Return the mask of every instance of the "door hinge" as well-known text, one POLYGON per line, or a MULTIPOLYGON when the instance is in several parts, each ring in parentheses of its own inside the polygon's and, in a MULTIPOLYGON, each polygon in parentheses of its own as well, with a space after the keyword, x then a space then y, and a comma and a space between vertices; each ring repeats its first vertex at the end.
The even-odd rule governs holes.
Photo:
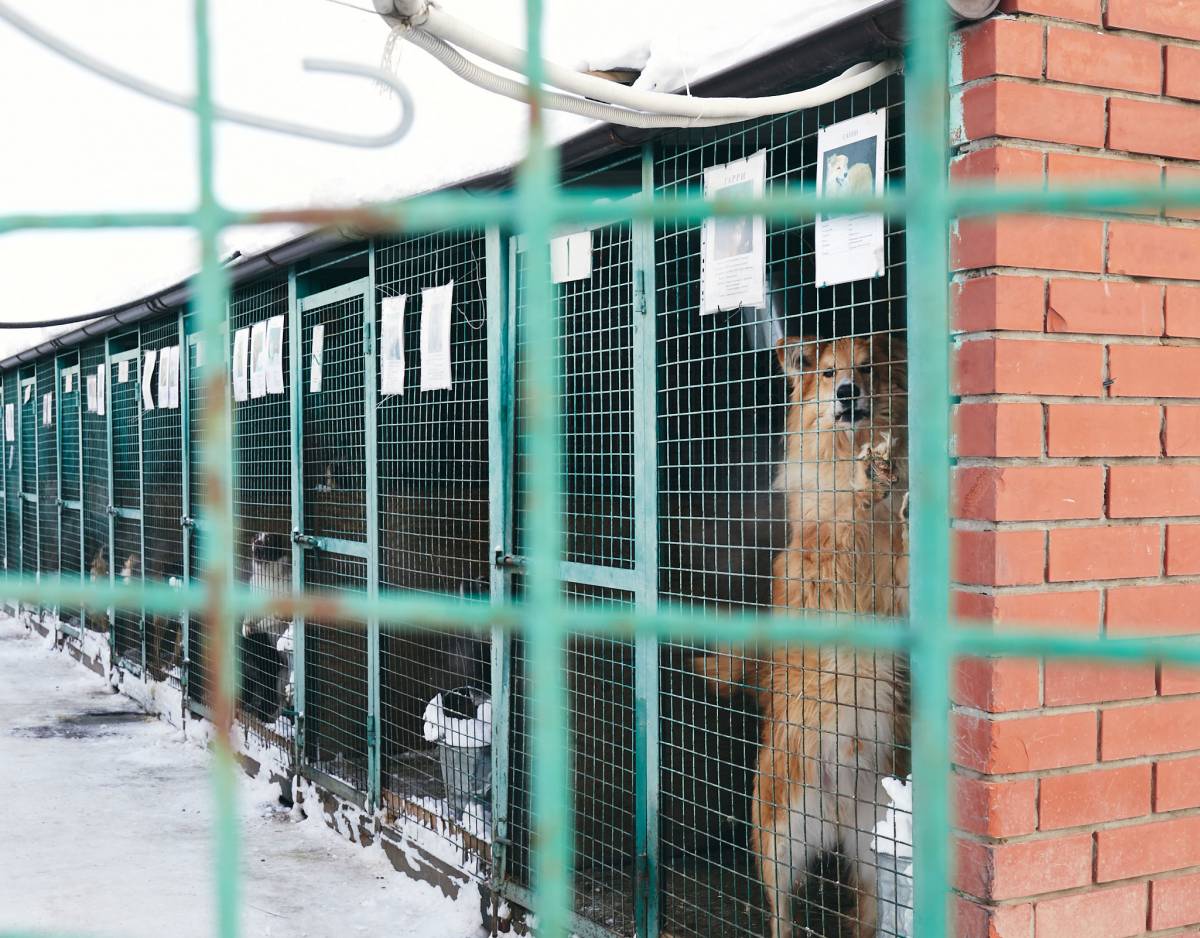
POLYGON ((644 316, 647 312, 647 303, 645 289, 645 274, 644 270, 639 268, 635 272, 635 301, 637 312, 644 316))

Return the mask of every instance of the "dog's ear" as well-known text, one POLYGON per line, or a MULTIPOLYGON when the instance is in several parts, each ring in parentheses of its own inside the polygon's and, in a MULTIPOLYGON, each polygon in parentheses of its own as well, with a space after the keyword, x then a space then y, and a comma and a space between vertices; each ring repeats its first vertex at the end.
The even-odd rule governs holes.
POLYGON ((798 380, 804 373, 812 371, 815 367, 819 346, 815 340, 803 337, 788 336, 777 342, 777 355, 782 371, 789 379, 798 380))

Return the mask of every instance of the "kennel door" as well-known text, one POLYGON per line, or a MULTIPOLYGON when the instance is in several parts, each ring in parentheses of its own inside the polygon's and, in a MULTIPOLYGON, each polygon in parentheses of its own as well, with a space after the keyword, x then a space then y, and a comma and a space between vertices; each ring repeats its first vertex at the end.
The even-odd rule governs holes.
MULTIPOLYGON (((366 278, 300 299, 302 379, 301 438, 302 459, 301 516, 304 526, 294 536, 302 546, 302 577, 306 592, 364 592, 368 586, 368 469, 367 360, 371 356, 372 316, 370 281, 366 278)), ((367 632, 362 626, 308 619, 304 623, 304 668, 302 712, 304 770, 349 787, 355 792, 367 792, 371 773, 368 741, 370 668, 367 632)))
MULTIPOLYGON (((81 580, 84 568, 82 498, 83 485, 81 447, 81 420, 83 392, 80 383, 80 369, 77 353, 71 353, 59 359, 57 439, 60 469, 58 484, 59 528, 59 571, 64 580, 81 580)), ((60 625, 65 629, 74 632, 83 626, 81 610, 76 608, 59 608, 60 625)))
MULTIPOLYGON (((135 342, 134 348, 111 352, 108 378, 111 443, 111 499, 109 507, 111 537, 110 576, 115 583, 140 584, 143 577, 142 524, 141 423, 142 406, 140 349, 135 342)), ((144 663, 143 618, 141 610, 117 609, 113 617, 114 655, 122 664, 140 674, 144 663)))
MULTIPOLYGON (((644 272, 639 261, 642 234, 626 223, 593 228, 584 233, 591 250, 587 263, 571 269, 586 275, 555 284, 552 311, 559 323, 558 348, 565 540, 561 572, 567 604, 635 607, 653 593, 653 558, 644 554, 634 505, 645 453, 635 451, 647 399, 637 347, 645 341, 644 272)), ((580 926, 622 936, 644 933, 648 886, 643 855, 647 786, 638 784, 640 752, 638 721, 642 657, 633 642, 578 635, 569 639, 569 690, 575 835, 575 910, 580 926)), ((522 237, 509 240, 509 376, 516 395, 510 439, 511 517, 497 564, 510 569, 510 592, 520 595, 527 539, 526 421, 528 412, 526 319, 538 312, 527 307, 527 285, 532 277, 551 274, 529 270, 522 237)), ((519 903, 529 884, 530 782, 536 769, 529 761, 532 724, 537 717, 528 710, 522 643, 516 640, 512 649, 508 818, 509 847, 504 874, 510 893, 519 903)))
POLYGON ((38 571, 38 504, 37 445, 37 431, 41 418, 40 405, 36 393, 36 380, 31 371, 23 371, 19 383, 20 402, 18 406, 19 422, 18 434, 19 444, 19 476, 22 572, 29 577, 37 577, 38 571))

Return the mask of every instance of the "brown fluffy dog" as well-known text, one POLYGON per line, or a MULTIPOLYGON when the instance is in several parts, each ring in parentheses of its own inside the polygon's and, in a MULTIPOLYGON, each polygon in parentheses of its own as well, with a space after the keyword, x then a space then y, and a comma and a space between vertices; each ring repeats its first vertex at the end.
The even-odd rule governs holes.
MULTIPOLYGON (((903 774, 908 731, 905 662, 892 654, 846 649, 779 646, 761 661, 739 652, 720 652, 698 659, 695 667, 727 693, 743 690, 757 698, 764 724, 751 809, 751 843, 768 900, 773 938, 790 938, 793 932, 791 900, 818 854, 832 851, 849 860, 857 902, 854 931, 863 938, 877 934, 876 881, 871 844, 884 799, 879 779, 889 774, 903 774)), ((907 607, 907 548, 904 518, 907 469, 905 454, 906 386, 903 343, 886 335, 816 343, 782 342, 779 357, 790 385, 786 454, 775 484, 786 494, 790 539, 774 564, 774 604, 779 607, 863 614, 902 615, 907 607)))

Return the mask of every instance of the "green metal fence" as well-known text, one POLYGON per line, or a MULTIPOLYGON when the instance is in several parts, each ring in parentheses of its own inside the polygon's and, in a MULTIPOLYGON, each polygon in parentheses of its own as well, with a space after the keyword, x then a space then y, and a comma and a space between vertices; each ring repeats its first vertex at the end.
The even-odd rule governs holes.
MULTIPOLYGON (((905 73, 823 109, 709 131, 673 134, 624 159, 621 178, 641 178, 639 191, 603 192, 601 166, 560 187, 533 93, 528 150, 513 193, 431 195, 345 217, 393 233, 301 262, 283 276, 230 289, 216 251, 222 228, 266 219, 229 210, 215 199, 207 2, 195 0, 200 199, 194 212, 0 216, 0 230, 151 226, 195 227, 203 250, 193 305, 4 375, 3 403, 15 405, 15 434, 4 450, 6 597, 43 621, 109 632, 114 665, 132 674, 178 683, 188 709, 219 727, 214 774, 218 934, 239 934, 233 724, 275 750, 299 772, 366 807, 426 819, 485 860, 489 886, 537 912, 539 934, 741 934, 790 930, 789 881, 755 901, 759 879, 803 873, 793 852, 820 838, 763 824, 766 734, 756 764, 754 717, 724 697, 753 687, 749 670, 784 682, 782 700, 807 699, 786 684, 847 665, 855 711, 885 723, 910 706, 915 789, 916 935, 948 935, 950 848, 949 664, 960 654, 1027 654, 1200 662, 1195 641, 1095 641, 1048 635, 995 635, 959 626, 949 617, 947 228, 955 215, 1200 204, 1200 190, 960 191, 946 187, 947 25, 944 0, 911 0, 905 73), (826 344, 792 342, 782 363, 818 378, 830 338, 870 340, 870 359, 853 365, 911 378, 885 382, 876 429, 909 436, 910 522, 896 525, 863 578, 869 598, 844 605, 782 547, 772 468, 789 453, 789 386, 774 369, 775 326, 796 327, 826 344), (487 680, 492 692, 491 801, 482 827, 446 805, 435 762, 418 737, 426 694, 487 680), (751 213, 768 219, 778 323, 696 315, 699 223, 751 213), (422 393, 410 373, 405 396, 383 396, 377 380, 384 299, 406 295, 405 344, 420 343, 421 290, 454 280, 453 390, 422 393), (878 107, 888 110, 888 194, 826 200, 813 193, 814 134, 821 125, 878 107), (816 288, 811 268, 813 215, 867 210, 889 216, 885 277, 846 287, 816 288), (232 403, 230 360, 240 331, 284 316, 284 389, 232 403), (769 155, 766 197, 704 200, 698 184, 702 168, 760 150, 769 155), (587 279, 554 289, 549 280, 549 239, 559 225, 591 231, 594 269, 587 279), (163 406, 161 385, 141 378, 172 347, 180 348, 179 407, 163 406), (814 612, 778 590, 792 579, 815 588, 814 612), (860 690, 885 672, 895 700, 860 690), (91 376, 103 405, 81 406, 91 376), (923 419, 907 428, 901 399, 923 419), (921 675, 907 703, 906 668, 921 675)), ((835 857, 817 868, 799 924, 828 935, 870 915, 850 892, 870 893, 868 864, 846 871, 835 857)), ((541 2, 528 0, 529 80, 539 88, 541 2)), ((907 730, 890 741, 889 768, 900 771, 907 730)), ((782 755, 808 752, 791 740, 782 755)))

